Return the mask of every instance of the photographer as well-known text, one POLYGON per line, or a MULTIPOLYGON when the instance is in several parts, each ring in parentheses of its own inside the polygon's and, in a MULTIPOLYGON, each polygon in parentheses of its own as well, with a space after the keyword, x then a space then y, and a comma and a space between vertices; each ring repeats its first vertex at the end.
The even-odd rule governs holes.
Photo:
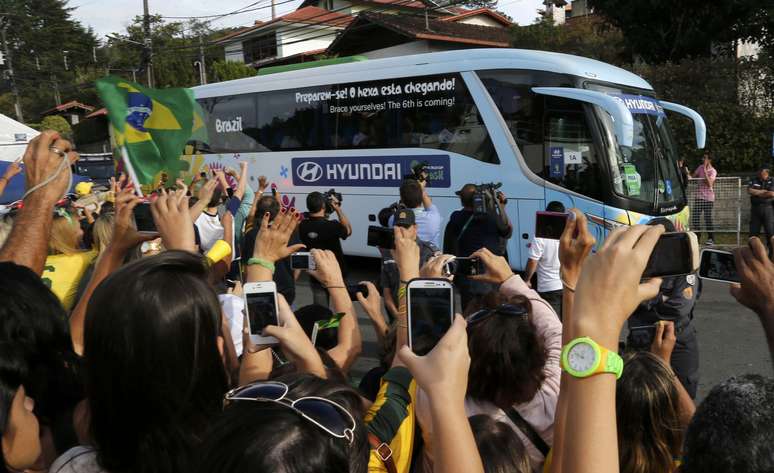
MULTIPOLYGON (((333 252, 344 275, 346 276, 346 268, 344 264, 341 242, 352 234, 352 230, 349 220, 341 208, 341 194, 336 195, 335 191, 331 190, 324 194, 317 192, 313 192, 308 195, 306 200, 308 212, 307 217, 299 224, 299 237, 308 250, 314 249, 329 250, 333 252), (332 212, 336 213, 338 220, 329 220, 329 216, 332 212)), ((328 294, 325 288, 316 280, 312 278, 311 283, 314 304, 317 304, 328 307, 328 294)))
MULTIPOLYGON (((433 203, 426 190, 426 173, 422 172, 418 172, 413 176, 406 177, 403 181, 400 187, 400 201, 405 207, 414 211, 417 228, 417 235, 419 239, 440 246, 440 236, 441 216, 439 210, 433 203)), ((390 219, 388 227, 393 225, 392 219, 390 219)))
MULTIPOLYGON (((487 190, 473 184, 466 184, 458 193, 463 208, 452 213, 445 230, 443 252, 460 257, 468 257, 474 252, 482 248, 486 248, 497 256, 505 256, 505 246, 502 241, 509 239, 513 229, 505 212, 506 196, 501 192, 496 192, 496 202, 492 202, 496 208, 488 208, 485 214, 475 207, 476 194, 483 191, 494 192, 492 188, 487 190)), ((459 275, 455 279, 455 285, 459 288, 463 310, 474 297, 486 294, 496 289, 490 284, 483 282, 471 280, 459 275)))
MULTIPOLYGON (((649 350, 652 342, 652 335, 656 332, 655 324, 663 320, 674 322, 674 329, 677 341, 671 356, 671 367, 693 400, 697 395, 699 377, 699 357, 697 335, 693 320, 693 312, 698 293, 697 279, 695 275, 664 278, 657 297, 640 304, 629 319, 628 324, 630 330, 627 340, 627 348, 645 351, 649 350), (654 329, 632 331, 632 327, 654 327, 654 329)), ((664 218, 652 219, 647 225, 663 225, 668 233, 675 231, 674 223, 664 218)))

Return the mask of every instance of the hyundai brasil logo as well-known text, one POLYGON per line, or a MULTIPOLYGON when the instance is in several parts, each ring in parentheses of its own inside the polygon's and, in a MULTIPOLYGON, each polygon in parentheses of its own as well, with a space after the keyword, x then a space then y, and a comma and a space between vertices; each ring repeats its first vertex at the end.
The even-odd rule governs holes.
POLYGON ((321 179, 323 175, 323 171, 322 167, 318 163, 308 161, 303 163, 296 168, 296 173, 299 179, 306 182, 315 182, 321 179))

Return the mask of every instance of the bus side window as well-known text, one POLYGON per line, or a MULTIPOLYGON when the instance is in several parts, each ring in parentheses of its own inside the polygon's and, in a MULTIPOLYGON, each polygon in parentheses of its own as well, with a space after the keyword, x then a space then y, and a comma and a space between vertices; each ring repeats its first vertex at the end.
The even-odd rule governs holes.
POLYGON ((603 200, 601 185, 603 181, 597 152, 587 124, 583 106, 578 102, 562 99, 547 98, 544 127, 545 131, 544 145, 545 161, 548 171, 547 180, 563 187, 594 199, 603 200))

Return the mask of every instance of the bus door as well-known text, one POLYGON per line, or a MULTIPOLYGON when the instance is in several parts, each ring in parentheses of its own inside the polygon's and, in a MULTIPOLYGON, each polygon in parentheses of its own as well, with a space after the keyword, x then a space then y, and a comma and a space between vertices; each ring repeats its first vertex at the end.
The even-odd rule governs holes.
POLYGON ((543 121, 545 165, 547 169, 545 189, 545 203, 546 207, 552 202, 559 202, 567 209, 576 208, 585 213, 590 223, 589 227, 597 240, 601 242, 604 238, 604 206, 602 202, 606 179, 602 167, 603 161, 600 148, 596 146, 588 122, 588 117, 583 102, 563 98, 546 96, 543 121))

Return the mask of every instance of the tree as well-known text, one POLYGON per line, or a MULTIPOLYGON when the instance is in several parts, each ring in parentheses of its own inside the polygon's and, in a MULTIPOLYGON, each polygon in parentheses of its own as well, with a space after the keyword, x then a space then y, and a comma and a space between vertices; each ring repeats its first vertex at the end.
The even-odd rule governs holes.
POLYGON ((772 11, 771 2, 762 2, 758 0, 727 0, 712 2, 704 0, 649 0, 588 0, 590 7, 623 32, 629 53, 649 63, 659 63, 669 61, 678 61, 688 57, 706 57, 733 44, 737 40, 756 40, 768 38, 772 33, 772 11))
POLYGON ((56 131, 63 136, 67 137, 71 136, 72 130, 71 126, 66 119, 61 116, 57 115, 51 115, 44 117, 40 125, 40 130, 44 130, 48 129, 56 131))
POLYGON ((217 81, 224 81, 237 79, 247 77, 255 76, 258 73, 255 69, 241 62, 229 61, 222 60, 224 61, 217 61, 212 64, 212 67, 217 81))

